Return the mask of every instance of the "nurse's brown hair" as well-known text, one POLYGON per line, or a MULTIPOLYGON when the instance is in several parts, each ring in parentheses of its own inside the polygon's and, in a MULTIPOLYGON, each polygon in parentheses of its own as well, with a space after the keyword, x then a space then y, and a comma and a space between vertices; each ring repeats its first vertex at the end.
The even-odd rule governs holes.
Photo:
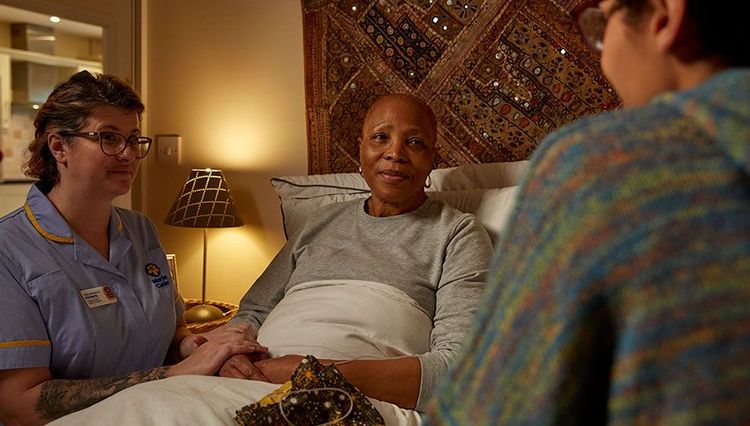
POLYGON ((82 71, 71 76, 68 80, 57 85, 37 113, 34 121, 35 131, 35 138, 28 147, 29 159, 24 165, 23 170, 26 175, 38 179, 40 188, 45 194, 60 181, 56 162, 47 144, 48 135, 53 132, 78 132, 86 125, 90 117, 97 108, 107 106, 120 108, 127 112, 136 112, 140 118, 145 108, 138 95, 128 83, 115 76, 104 74, 93 74, 87 71, 82 71))

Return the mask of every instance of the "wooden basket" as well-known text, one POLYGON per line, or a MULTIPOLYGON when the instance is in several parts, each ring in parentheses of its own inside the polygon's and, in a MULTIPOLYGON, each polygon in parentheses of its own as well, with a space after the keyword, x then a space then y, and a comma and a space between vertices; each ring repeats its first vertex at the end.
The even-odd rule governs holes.
MULTIPOLYGON (((210 300, 206 300, 204 303, 217 307, 224 313, 224 317, 217 320, 197 323, 188 323, 187 325, 188 329, 195 333, 198 333, 208 331, 226 323, 235 315, 239 307, 234 304, 210 300)), ((186 310, 190 308, 201 304, 201 299, 195 299, 185 298, 184 301, 186 310)))

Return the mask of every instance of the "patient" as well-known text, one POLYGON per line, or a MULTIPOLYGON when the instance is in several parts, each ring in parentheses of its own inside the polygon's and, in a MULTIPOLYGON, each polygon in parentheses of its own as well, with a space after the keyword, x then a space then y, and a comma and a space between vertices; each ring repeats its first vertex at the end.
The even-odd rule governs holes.
POLYGON ((480 296, 491 251, 491 243, 486 232, 472 215, 461 213, 441 202, 429 199, 423 190, 430 185, 429 176, 435 155, 436 119, 430 108, 419 99, 406 95, 390 95, 377 99, 365 116, 360 143, 361 173, 371 190, 370 198, 329 205, 310 218, 303 230, 292 236, 267 269, 245 295, 233 323, 250 323, 258 332, 258 341, 269 348, 272 359, 259 360, 241 355, 231 358, 222 369, 221 375, 282 383, 287 381, 305 353, 330 361, 345 361, 337 365, 349 381, 371 397, 407 408, 422 409, 436 381, 446 370, 461 345, 480 296))
POLYGON ((701 0, 604 0, 581 16, 582 29, 592 45, 600 47, 602 71, 620 94, 626 109, 586 119, 551 135, 535 152, 525 183, 521 187, 515 217, 499 245, 495 265, 467 347, 441 383, 427 412, 435 424, 509 425, 590 424, 645 425, 668 424, 750 425, 750 67, 750 3, 701 0))

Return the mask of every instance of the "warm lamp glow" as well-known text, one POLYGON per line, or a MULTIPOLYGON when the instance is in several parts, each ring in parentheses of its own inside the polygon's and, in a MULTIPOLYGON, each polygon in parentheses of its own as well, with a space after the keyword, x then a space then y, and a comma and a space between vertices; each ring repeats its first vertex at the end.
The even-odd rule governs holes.
POLYGON ((255 239, 250 236, 248 231, 248 227, 242 228, 232 228, 224 230, 221 234, 216 236, 215 240, 219 246, 228 248, 233 251, 238 249, 241 247, 245 247, 252 246, 252 251, 260 251, 261 249, 257 245, 255 239))
POLYGON ((288 106, 283 98, 273 97, 261 97, 257 100, 237 96, 237 91, 226 92, 219 90, 208 99, 202 100, 199 107, 200 115, 200 127, 194 137, 196 140, 221 141, 220 145, 215 143, 194 144, 190 146, 189 158, 199 159, 202 164, 219 164, 223 169, 252 171, 273 170, 275 174, 284 169, 303 169, 307 164, 305 141, 291 131, 300 123, 292 120, 280 119, 281 113, 288 113, 288 106))
POLYGON ((204 161, 216 164, 220 164, 227 169, 258 169, 266 166, 270 162, 278 161, 278 147, 268 141, 275 140, 257 126, 237 125, 228 124, 214 129, 214 137, 222 141, 221 149, 211 149, 206 151, 202 157, 204 161))
POLYGON ((244 226, 240 228, 228 228, 212 234, 212 260, 209 272, 214 276, 214 271, 221 271, 222 281, 222 287, 212 288, 212 295, 219 300, 237 303, 257 278, 262 273, 278 251, 279 247, 275 245, 270 246, 265 243, 266 231, 253 226, 244 226))

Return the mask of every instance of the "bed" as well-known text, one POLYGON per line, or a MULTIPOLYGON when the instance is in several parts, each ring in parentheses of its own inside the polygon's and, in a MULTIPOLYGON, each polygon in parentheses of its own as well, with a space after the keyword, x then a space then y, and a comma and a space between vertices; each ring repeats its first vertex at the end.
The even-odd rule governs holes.
MULTIPOLYGON (((198 376, 180 376, 133 386, 91 407, 57 420, 55 425, 106 424, 176 425, 194 424, 211 425, 233 424, 236 411, 249 404, 257 401, 277 389, 279 385, 246 380, 198 376)), ((427 191, 430 197, 439 199, 464 212, 475 213, 495 243, 502 233, 513 206, 518 182, 525 172, 528 161, 476 164, 436 170, 431 173, 432 185, 427 191)), ((356 173, 276 177, 270 181, 280 200, 285 235, 290 236, 298 232, 311 212, 327 204, 369 196, 369 192, 364 180, 356 173)), ((372 325, 362 321, 354 333, 348 332, 340 336, 328 335, 315 336, 307 341, 325 342, 323 346, 340 348, 347 347, 349 338, 357 343, 348 353, 359 353, 363 340, 366 346, 384 345, 394 353, 417 353, 420 342, 391 341, 391 337, 368 332, 372 325)), ((330 298, 339 297, 362 317, 375 318, 371 321, 394 321, 419 327, 431 327, 430 319, 425 320, 405 309, 401 319, 390 311, 391 318, 370 310, 379 303, 356 305, 359 295, 339 292, 337 283, 331 283, 330 298)), ((420 423, 420 414, 415 411, 402 409, 392 404, 369 399, 388 425, 411 425, 420 423)), ((292 333, 281 336, 278 330, 266 333, 260 328, 259 340, 277 354, 283 353, 283 342, 298 339, 292 333)), ((290 353, 311 353, 317 356, 337 359, 336 353, 316 347, 310 342, 287 349, 290 353)), ((368 283, 364 288, 384 298, 398 298, 375 283, 368 283)), ((301 305, 289 307, 290 321, 301 305)))

